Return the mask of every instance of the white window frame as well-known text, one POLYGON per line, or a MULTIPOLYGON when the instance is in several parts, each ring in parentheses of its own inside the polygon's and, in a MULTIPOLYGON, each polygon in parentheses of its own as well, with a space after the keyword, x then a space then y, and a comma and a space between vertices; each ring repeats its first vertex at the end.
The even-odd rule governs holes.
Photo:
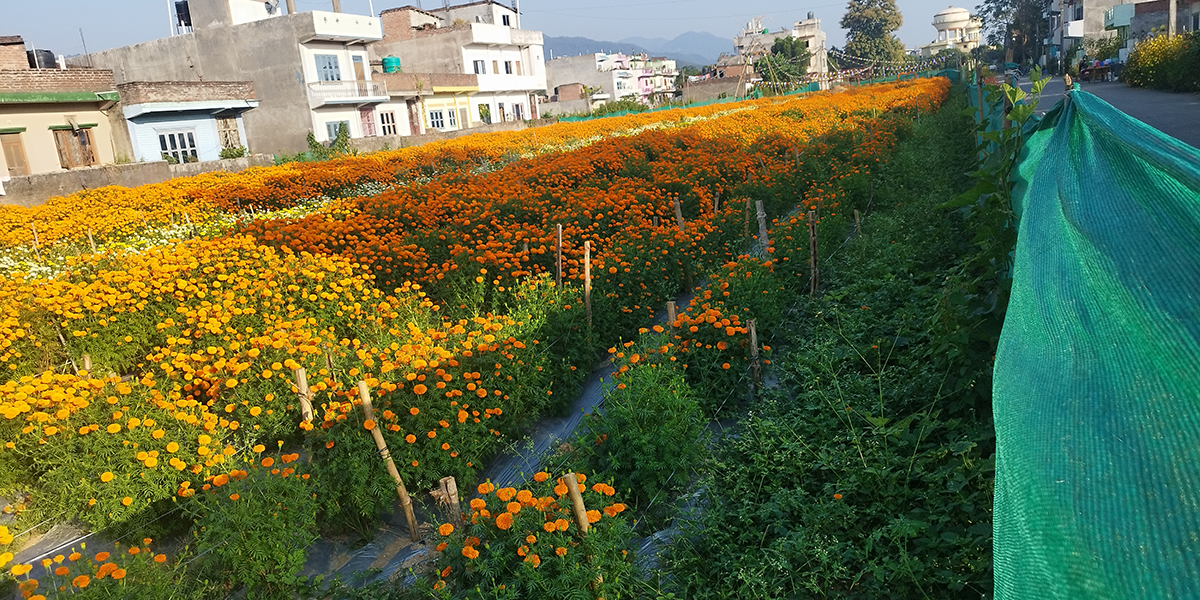
POLYGON ((195 158, 198 162, 198 145, 195 140, 197 132, 193 129, 175 129, 156 131, 160 144, 160 156, 164 154, 174 157, 180 165, 189 162, 187 158, 195 158), (167 149, 162 148, 167 145, 167 149))
POLYGON ((396 135, 398 132, 394 111, 379 112, 380 118, 380 127, 382 135, 396 135))
POLYGON ((502 24, 505 26, 511 27, 510 15, 502 15, 502 24))
POLYGON ((458 129, 457 118, 457 112, 455 108, 451 108, 447 109, 448 117, 447 121, 448 125, 451 129, 458 129))
POLYGON ((337 126, 344 123, 346 126, 347 132, 352 136, 350 121, 342 119, 344 120, 328 121, 325 122, 327 137, 328 141, 334 141, 337 136, 338 130, 337 126))
POLYGON ((341 81, 340 62, 337 54, 315 54, 314 57, 318 81, 341 81))
POLYGON ((435 129, 445 129, 445 115, 443 110, 430 110, 429 113, 430 126, 435 129))
POLYGON ((474 74, 486 74, 486 60, 474 60, 473 62, 474 74))

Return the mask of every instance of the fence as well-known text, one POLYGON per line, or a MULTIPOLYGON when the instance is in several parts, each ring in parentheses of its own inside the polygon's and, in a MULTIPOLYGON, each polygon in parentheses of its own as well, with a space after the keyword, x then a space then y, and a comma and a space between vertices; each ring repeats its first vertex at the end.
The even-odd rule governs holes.
MULTIPOLYGON (((1018 230, 1011 298, 995 362, 994 409, 997 439, 994 539, 996 598, 1178 598, 1195 596, 1200 578, 1200 300, 1200 152, 1130 117, 1077 87, 1030 128, 1012 191, 1018 230)), ((996 119, 993 104, 986 118, 996 119)))

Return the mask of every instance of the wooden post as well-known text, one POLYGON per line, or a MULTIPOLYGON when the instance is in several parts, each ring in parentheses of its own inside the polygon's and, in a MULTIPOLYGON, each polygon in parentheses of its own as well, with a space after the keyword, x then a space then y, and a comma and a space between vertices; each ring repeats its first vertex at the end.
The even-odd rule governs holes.
POLYGON ((93 236, 93 233, 90 227, 87 230, 87 234, 89 245, 93 254, 95 254, 97 251, 93 236))
POLYGON ((449 476, 439 480, 439 489, 442 497, 447 504, 451 515, 451 519, 457 527, 462 527, 464 523, 455 477, 449 476))
POLYGON ((673 202, 675 215, 679 229, 681 233, 686 233, 686 228, 681 209, 681 206, 678 197, 675 197, 673 202))
POLYGON ((196 228, 191 222, 189 214, 185 212, 184 215, 187 225, 191 231, 192 238, 196 236, 196 228))
POLYGON ((759 349, 756 328, 756 320, 747 320, 749 334, 752 372, 755 388, 756 389, 762 384, 761 366, 759 358, 759 349))
POLYGON ((653 227, 657 228, 658 227, 660 222, 658 216, 654 216, 653 219, 653 227))
POLYGON ((331 376, 334 370, 334 366, 331 354, 327 352, 324 353, 326 364, 327 370, 331 376))
POLYGON ((592 321, 591 283, 590 264, 590 241, 585 241, 584 248, 584 298, 588 324, 590 325, 592 321))
POLYGON ((557 224, 556 260, 557 269, 556 273, 556 287, 561 288, 562 286, 562 243, 563 229, 561 224, 557 224))
POLYGON ((756 203, 758 224, 759 226, 759 244, 762 250, 766 251, 769 245, 768 233, 766 219, 766 213, 762 201, 758 200, 756 203))
POLYGON ((578 482, 574 473, 567 473, 562 479, 567 488, 572 503, 574 515, 581 531, 584 535, 589 531, 590 527, 586 514, 586 508, 580 492, 578 482))
POLYGON ((751 198, 746 198, 745 214, 744 235, 748 238, 750 237, 750 233, 749 226, 751 213, 753 204, 751 198))
POLYGON ((668 321, 671 325, 673 327, 674 322, 678 319, 676 301, 667 301, 667 307, 668 321))
POLYGON ((42 259, 40 255, 39 242, 37 231, 35 225, 31 224, 31 228, 33 235, 33 247, 35 255, 37 262, 42 262, 42 259))
POLYGON ((314 415, 312 404, 312 399, 313 395, 307 380, 306 370, 303 366, 294 370, 294 377, 297 389, 297 393, 301 406, 303 418, 307 421, 311 421, 314 415))
MULTIPOLYGON (((412 541, 417 542, 420 538, 410 496, 389 452, 378 424, 370 430, 381 457, 386 461, 386 468, 396 485, 397 492, 404 510, 412 541)), ((374 415, 368 387, 365 382, 359 381, 358 386, 359 395, 362 401, 364 413, 368 420, 374 421, 374 415)))
POLYGON ((713 211, 714 215, 719 214, 720 200, 721 195, 719 190, 714 196, 713 207, 713 211))
POLYGON ((810 210, 808 214, 808 224, 810 240, 810 295, 815 296, 818 286, 818 279, 819 275, 818 264, 817 232, 816 211, 810 210))
POLYGON ((149 226, 148 221, 145 216, 143 211, 139 210, 139 215, 141 219, 143 222, 144 226, 149 226))
POLYGON ((860 215, 859 210, 855 209, 854 211, 855 227, 855 231, 856 235, 861 235, 861 228, 860 215))
POLYGON ((87 378, 91 379, 91 372, 93 367, 92 362, 90 355, 86 354, 82 356, 82 361, 83 371, 87 373, 87 378))
POLYGON ((529 253, 529 244, 526 240, 523 244, 523 256, 522 258, 526 261, 530 260, 529 259, 528 257, 529 253))

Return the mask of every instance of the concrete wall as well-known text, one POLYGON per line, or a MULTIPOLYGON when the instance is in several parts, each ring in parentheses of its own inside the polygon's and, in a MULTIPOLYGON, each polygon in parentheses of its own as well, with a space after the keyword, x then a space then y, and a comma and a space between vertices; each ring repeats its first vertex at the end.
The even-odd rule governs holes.
POLYGON ((614 101, 624 96, 636 96, 638 93, 636 89, 637 82, 636 78, 628 78, 630 88, 618 90, 616 82, 618 70, 600 71, 597 66, 596 55, 590 54, 574 57, 556 58, 545 63, 547 87, 546 95, 552 95, 555 87, 576 83, 600 89, 609 96, 610 101, 614 101))
MULTIPOLYGON (((53 131, 48 127, 68 125, 67 115, 73 116, 78 125, 96 123, 95 127, 90 128, 90 135, 98 164, 111 164, 118 150, 113 141, 113 128, 107 113, 100 110, 100 103, 86 103, 6 104, 0 104, 0 129, 24 127, 26 131, 19 133, 31 174, 59 172, 64 171, 60 161, 53 131)), ((119 109, 113 108, 107 112, 120 113, 119 109)))
POLYGON ((371 152, 383 150, 385 145, 391 149, 417 146, 432 142, 445 140, 467 135, 500 131, 518 131, 533 127, 540 127, 556 123, 557 119, 539 119, 541 120, 500 123, 489 125, 482 125, 468 130, 427 133, 423 135, 413 136, 382 136, 352 140, 350 145, 361 152, 371 152))
POLYGON ((90 60, 95 66, 112 69, 117 83, 140 81, 252 81, 261 105, 244 116, 248 146, 258 152, 291 153, 307 150, 306 136, 313 126, 308 103, 307 88, 301 68, 300 31, 313 29, 313 16, 308 13, 299 13, 235 26, 198 29, 193 33, 156 40, 68 59, 68 64, 86 64, 90 60))
POLYGON ((720 98, 723 92, 728 97, 743 96, 751 84, 743 82, 739 89, 739 79, 735 77, 726 77, 719 79, 710 79, 702 82, 692 83, 686 83, 683 89, 683 100, 688 101, 702 102, 720 98))
POLYGON ((253 166, 268 166, 273 164, 273 157, 265 154, 245 158, 177 165, 169 165, 164 161, 86 168, 67 172, 51 173, 13 178, 4 184, 6 195, 0 195, 0 205, 36 206, 55 196, 62 196, 83 190, 115 185, 130 187, 161 182, 176 177, 190 176, 213 171, 240 171, 253 166))
POLYGON ((542 114, 549 115, 562 116, 583 113, 590 113, 592 109, 592 103, 586 99, 577 99, 573 100, 560 100, 556 102, 545 103, 541 105, 542 114))

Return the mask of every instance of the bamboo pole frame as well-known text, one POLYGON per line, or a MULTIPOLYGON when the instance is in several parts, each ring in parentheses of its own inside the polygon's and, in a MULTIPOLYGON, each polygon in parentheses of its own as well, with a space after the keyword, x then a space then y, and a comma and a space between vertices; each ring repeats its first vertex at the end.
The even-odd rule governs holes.
POLYGON ((677 306, 675 301, 667 301, 667 313, 669 325, 673 327, 678 318, 677 313, 677 306))
POLYGON ((557 233, 556 250, 556 287, 561 288, 562 286, 562 279, 563 265, 562 261, 563 229, 561 223, 556 226, 557 233))
POLYGON ((93 254, 97 253, 96 245, 94 241, 92 229, 88 227, 87 232, 87 236, 90 248, 93 254))
POLYGON ((684 219, 682 214, 681 205, 678 196, 676 196, 673 201, 673 206, 679 230, 682 233, 686 233, 686 228, 684 219))
MULTIPOLYGON (((411 499, 404 483, 394 463, 378 425, 370 429, 370 431, 381 457, 385 460, 387 471, 395 483, 398 495, 402 505, 412 541, 417 542, 420 538, 411 499)), ((367 382, 359 381, 358 389, 364 412, 367 420, 374 421, 374 414, 367 382)))
POLYGON ((816 212, 811 210, 808 212, 808 224, 810 243, 810 295, 815 297, 818 287, 819 278, 818 257, 817 225, 816 220, 816 212))
POLYGON ((762 371, 759 353, 759 349, 758 338, 756 328, 756 320, 752 319, 747 322, 750 346, 751 364, 754 386, 756 390, 762 385, 762 371))
POLYGON ((757 200, 756 203, 757 213, 757 217, 759 228, 759 242, 760 248, 764 251, 766 251, 769 245, 769 240, 766 219, 767 215, 765 211, 763 203, 761 200, 757 200))
POLYGON ((42 258, 40 254, 39 241, 39 237, 35 225, 31 224, 31 228, 33 236, 33 248, 37 262, 42 262, 42 258))
POLYGON ((567 487, 573 510, 576 521, 582 533, 586 534, 590 528, 586 513, 586 508, 581 494, 579 490, 579 485, 575 473, 571 472, 563 476, 563 482, 567 487))
POLYGON ((312 404, 313 394, 308 383, 306 371, 305 367, 298 367, 294 372, 294 377, 297 389, 297 394, 301 407, 303 417, 307 421, 311 421, 314 416, 312 404))
POLYGON ((450 517, 456 527, 462 527, 464 523, 463 513, 461 509, 460 500, 455 478, 452 476, 448 476, 439 480, 439 489, 441 498, 446 504, 450 513, 450 517))
POLYGON ((859 210, 855 208, 854 212, 855 228, 855 232, 856 236, 861 235, 862 231, 861 227, 860 214, 859 210))
POLYGON ((591 241, 585 241, 584 248, 584 298, 588 324, 591 325, 592 321, 592 301, 591 262, 590 258, 591 248, 591 241))

